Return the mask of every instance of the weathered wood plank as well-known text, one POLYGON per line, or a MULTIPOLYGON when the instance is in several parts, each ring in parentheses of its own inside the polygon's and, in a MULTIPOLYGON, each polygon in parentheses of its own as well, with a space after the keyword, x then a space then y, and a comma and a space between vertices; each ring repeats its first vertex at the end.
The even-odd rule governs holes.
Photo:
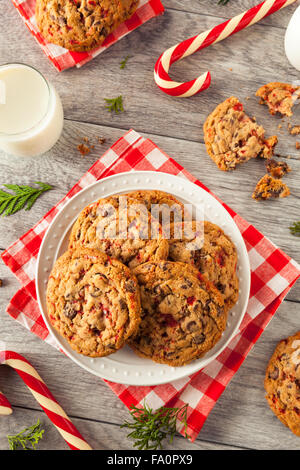
MULTIPOLYGON (((7 433, 13 435, 21 430, 25 427, 30 426, 35 423, 39 417, 42 427, 45 431, 44 436, 38 446, 38 450, 67 450, 69 448, 65 442, 45 415, 41 410, 32 410, 21 408, 15 408, 13 414, 8 417, 1 417, 1 424, 0 441, 0 450, 4 450, 8 449, 8 445, 6 437, 7 433)), ((71 418, 74 424, 94 450, 132 450, 132 442, 127 437, 127 433, 126 429, 122 429, 117 425, 89 420, 85 420, 78 418, 71 418)), ((199 440, 193 444, 177 435, 172 444, 166 443, 165 449, 196 450, 241 450, 241 448, 199 440)))
MULTIPOLYGON (((208 15, 218 17, 230 18, 256 5, 263 0, 232 0, 226 5, 219 5, 217 0, 190 0, 187 2, 184 0, 163 0, 164 8, 194 13, 201 15, 208 15)), ((291 16, 297 5, 292 5, 279 12, 276 13, 262 21, 262 24, 271 24, 277 27, 286 27, 291 16)))
MULTIPOLYGON (((213 77, 213 84, 210 89, 198 96, 185 100, 169 97, 160 92, 153 80, 153 68, 156 60, 164 49, 202 29, 211 27, 216 24, 216 18, 177 10, 167 10, 164 16, 155 19, 138 29, 88 64, 79 70, 74 69, 61 73, 55 71, 23 26, 15 11, 11 7, 2 16, 9 25, 10 34, 4 35, 1 46, 0 61, 25 61, 36 66, 52 80, 62 98, 67 118, 76 120, 103 124, 121 128, 133 127, 139 130, 163 135, 174 136, 189 140, 199 141, 202 137, 201 127, 208 113, 222 100, 234 93, 244 100, 248 96, 254 97, 256 89, 264 83, 273 80, 292 80, 298 78, 297 72, 288 64, 283 47, 283 30, 269 25, 256 25, 242 32, 175 65, 171 73, 175 79, 186 80, 209 68, 213 77), (126 112, 113 117, 105 108, 104 98, 117 96, 123 94, 126 112), (125 69, 121 71, 118 64, 129 52, 132 56, 125 69), (267 57, 256 48, 259 39, 260 51, 268 51, 267 57), (9 38, 14 36, 14 43, 9 38)), ((247 104, 247 109, 253 110, 269 130, 276 121, 258 106, 257 100, 253 98, 253 105, 247 104)))

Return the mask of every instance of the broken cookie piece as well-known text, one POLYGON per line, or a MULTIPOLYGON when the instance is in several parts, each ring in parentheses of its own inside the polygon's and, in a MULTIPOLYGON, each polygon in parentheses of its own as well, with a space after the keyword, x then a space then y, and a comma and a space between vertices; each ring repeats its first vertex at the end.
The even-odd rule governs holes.
POLYGON ((265 131, 263 127, 257 124, 255 118, 251 118, 247 116, 243 109, 243 104, 234 96, 229 98, 224 102, 218 105, 216 109, 209 115, 204 125, 204 139, 208 153, 220 170, 227 171, 234 169, 236 165, 242 163, 259 156, 267 159, 272 157, 275 146, 278 140, 276 136, 265 139, 265 131))
POLYGON ((300 98, 300 87, 294 86, 293 85, 279 82, 273 82, 263 86, 256 91, 256 96, 261 97, 260 104, 266 104, 269 108, 269 112, 273 115, 279 113, 284 116, 292 116, 292 108, 296 100, 300 98))
POLYGON ((293 126, 289 127, 290 134, 293 135, 299 135, 300 133, 300 126, 294 126, 292 127, 293 126))
POLYGON ((281 198, 286 197, 290 195, 290 191, 287 185, 279 179, 274 178, 267 174, 257 183, 257 185, 252 196, 253 199, 258 200, 264 200, 272 198, 276 198, 280 197, 281 198))
POLYGON ((271 160, 267 160, 266 165, 267 172, 271 174, 272 177, 276 178, 280 178, 286 174, 287 173, 291 171, 291 169, 287 163, 279 161, 273 160, 275 159, 269 159, 271 160))

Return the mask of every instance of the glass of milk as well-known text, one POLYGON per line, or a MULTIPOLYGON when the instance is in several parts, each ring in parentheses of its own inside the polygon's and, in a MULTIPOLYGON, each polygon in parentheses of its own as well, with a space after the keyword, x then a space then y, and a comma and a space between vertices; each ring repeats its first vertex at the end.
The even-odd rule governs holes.
POLYGON ((7 153, 19 156, 34 156, 42 154, 49 150, 57 141, 61 134, 63 126, 63 110, 60 98, 54 88, 45 78, 42 74, 32 67, 24 64, 17 63, 11 64, 0 65, 0 148, 7 153))

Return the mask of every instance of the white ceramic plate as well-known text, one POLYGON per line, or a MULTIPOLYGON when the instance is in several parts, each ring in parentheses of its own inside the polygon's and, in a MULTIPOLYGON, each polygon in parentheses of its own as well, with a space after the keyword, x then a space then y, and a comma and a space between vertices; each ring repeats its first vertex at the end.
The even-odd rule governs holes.
POLYGON ((156 385, 180 379, 201 369, 217 357, 235 335, 245 313, 248 302, 250 286, 250 267, 247 251, 241 234, 232 218, 219 202, 206 191, 187 180, 181 177, 173 176, 165 173, 149 172, 133 172, 120 174, 106 178, 89 186, 73 197, 56 216, 50 225, 43 240, 38 256, 36 277, 37 296, 42 315, 49 330, 65 353, 80 366, 92 373, 108 380, 120 383, 134 385, 156 385), (183 202, 197 206, 202 205, 205 219, 215 223, 220 226, 236 245, 238 256, 237 270, 240 286, 239 299, 237 303, 229 313, 227 326, 220 341, 205 356, 183 367, 172 367, 156 363, 139 357, 127 346, 116 353, 104 358, 90 358, 79 354, 72 350, 66 340, 57 333, 48 320, 46 305, 46 288, 49 275, 55 261, 67 248, 70 230, 80 211, 87 205, 101 198, 138 189, 162 190, 170 193, 183 202))

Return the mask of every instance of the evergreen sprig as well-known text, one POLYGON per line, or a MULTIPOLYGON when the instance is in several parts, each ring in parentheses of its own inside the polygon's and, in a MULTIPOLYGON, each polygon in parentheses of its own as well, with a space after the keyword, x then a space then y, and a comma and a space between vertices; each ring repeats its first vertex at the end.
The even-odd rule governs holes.
POLYGON ((185 437, 188 438, 187 429, 187 404, 180 408, 174 408, 162 407, 154 412, 146 403, 143 408, 138 408, 132 404, 130 413, 133 419, 133 422, 124 421, 126 422, 120 426, 132 430, 127 436, 135 441, 133 446, 140 450, 149 450, 164 449, 162 444, 165 439, 168 439, 171 444, 176 432, 176 423, 178 419, 184 426, 185 437))
POLYGON ((40 182, 34 182, 40 187, 36 188, 27 185, 9 184, 2 185, 14 192, 14 194, 5 191, 0 189, 0 213, 4 216, 8 216, 14 214, 23 208, 27 211, 31 209, 33 205, 39 196, 46 191, 52 189, 51 185, 40 182))
POLYGON ((16 450, 20 449, 25 450, 36 450, 37 445, 42 438, 44 433, 44 431, 41 427, 40 421, 38 419, 35 425, 26 428, 17 434, 15 435, 7 435, 10 450, 16 450))
POLYGON ((119 96, 115 98, 109 99, 106 98, 104 99, 107 105, 105 108, 112 112, 114 112, 117 114, 124 111, 123 104, 123 99, 122 95, 119 96))
POLYGON ((296 221, 298 222, 294 222, 290 227, 290 232, 294 235, 300 237, 300 221, 296 221))

